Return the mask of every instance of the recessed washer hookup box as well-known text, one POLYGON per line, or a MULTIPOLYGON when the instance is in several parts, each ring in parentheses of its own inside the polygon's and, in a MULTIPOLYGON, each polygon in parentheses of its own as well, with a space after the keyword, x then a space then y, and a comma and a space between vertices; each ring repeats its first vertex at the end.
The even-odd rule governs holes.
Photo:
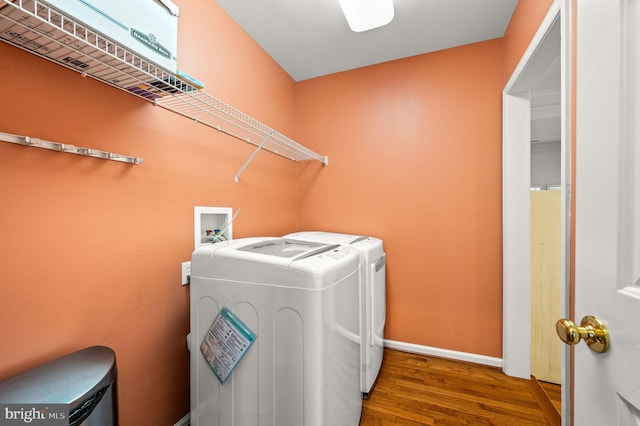
POLYGON ((52 7, 56 8, 142 57, 174 74, 177 70, 177 27, 179 12, 179 8, 169 0, 46 0, 52 7))

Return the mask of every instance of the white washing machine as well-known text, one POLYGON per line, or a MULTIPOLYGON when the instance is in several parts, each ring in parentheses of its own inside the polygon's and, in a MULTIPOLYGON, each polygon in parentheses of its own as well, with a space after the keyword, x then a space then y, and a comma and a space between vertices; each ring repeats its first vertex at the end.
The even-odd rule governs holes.
POLYGON ((338 245, 298 241, 281 238, 244 238, 199 247, 192 255, 190 287, 191 367, 191 426, 298 426, 359 425, 362 404, 359 379, 360 350, 359 315, 357 308, 359 293, 359 255, 356 249, 338 245), (223 385, 199 349, 222 308, 230 310, 257 336, 223 385))
POLYGON ((386 259, 382 240, 373 237, 315 231, 307 231, 290 234, 284 237, 306 241, 345 245, 357 249, 359 253, 362 271, 361 276, 361 296, 360 300, 361 324, 360 334, 362 338, 361 355, 361 392, 365 394, 369 393, 379 373, 383 357, 384 328, 386 320, 386 259))

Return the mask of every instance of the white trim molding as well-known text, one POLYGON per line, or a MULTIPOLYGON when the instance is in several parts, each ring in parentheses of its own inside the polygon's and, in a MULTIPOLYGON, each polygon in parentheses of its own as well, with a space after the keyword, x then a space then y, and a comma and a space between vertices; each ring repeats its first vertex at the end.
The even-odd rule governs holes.
POLYGON ((415 344, 384 339, 384 346, 391 349, 396 349, 402 351, 456 360, 469 362, 502 368, 502 359, 494 357, 463 352, 415 344))
MULTIPOLYGON (((526 379, 530 377, 531 352, 530 277, 530 207, 531 123, 531 93, 541 76, 560 57, 562 74, 565 54, 560 0, 556 0, 551 6, 503 91, 503 355, 503 370, 507 375, 526 379)), ((564 103, 562 90, 568 86, 562 80, 560 95, 561 127, 563 123, 562 110, 564 103)))

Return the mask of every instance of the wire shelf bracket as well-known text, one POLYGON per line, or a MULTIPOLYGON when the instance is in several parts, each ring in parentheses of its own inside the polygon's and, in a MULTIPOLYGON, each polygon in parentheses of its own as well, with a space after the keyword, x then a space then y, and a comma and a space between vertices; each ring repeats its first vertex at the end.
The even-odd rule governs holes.
POLYGON ((132 94, 165 109, 260 148, 293 161, 319 161, 328 166, 328 157, 316 153, 260 122, 212 96, 110 39, 41 0, 0 0, 0 40, 87 76, 132 94))
POLYGON ((239 182, 239 178, 246 168, 258 153, 263 147, 268 140, 270 136, 268 135, 267 135, 257 148, 254 151, 248 159, 234 177, 235 183, 239 182))

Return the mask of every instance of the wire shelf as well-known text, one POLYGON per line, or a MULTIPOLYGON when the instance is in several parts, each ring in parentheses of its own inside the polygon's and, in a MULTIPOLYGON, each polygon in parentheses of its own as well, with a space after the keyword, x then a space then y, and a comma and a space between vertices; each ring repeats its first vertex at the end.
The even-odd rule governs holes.
POLYGON ((111 40, 64 13, 39 0, 0 0, 0 39, 3 41, 80 73, 149 101, 158 106, 208 126, 219 131, 294 161, 316 160, 328 165, 328 158, 314 152, 262 123, 182 80, 174 74, 159 67, 139 55, 111 40))

